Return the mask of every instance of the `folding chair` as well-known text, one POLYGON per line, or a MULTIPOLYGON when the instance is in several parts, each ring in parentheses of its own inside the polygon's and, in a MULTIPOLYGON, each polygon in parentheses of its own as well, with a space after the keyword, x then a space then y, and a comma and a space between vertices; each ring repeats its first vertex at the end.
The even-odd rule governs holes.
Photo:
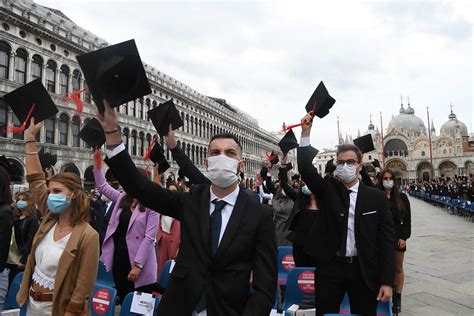
POLYGON ((6 297, 4 305, 4 310, 13 309, 15 309, 20 308, 19 307, 16 301, 16 296, 20 288, 20 286, 23 276, 23 272, 19 272, 14 278, 11 285, 6 297))
MULTIPOLYGON (((126 296, 122 303, 119 316, 138 316, 142 314, 135 313, 130 311, 133 298, 134 292, 129 292, 126 296)), ((154 310, 153 314, 155 314, 161 299, 162 298, 158 295, 155 299, 155 303, 154 310)))
POLYGON ((290 307, 294 304, 301 306, 314 307, 315 289, 315 267, 299 267, 291 269, 288 275, 286 287, 285 297, 282 308, 284 312, 290 307))
POLYGON ((293 247, 291 246, 282 246, 278 247, 278 285, 286 285, 287 281, 288 274, 291 269, 295 267, 295 264, 293 256, 293 247))
POLYGON ((96 284, 99 284, 111 287, 115 287, 115 284, 113 276, 112 271, 107 272, 105 268, 105 265, 100 261, 99 261, 97 277, 96 282, 96 284))
POLYGON ((100 284, 96 284, 93 293, 92 298, 90 301, 90 307, 91 315, 94 316, 100 315, 103 316, 115 316, 115 307, 117 296, 117 292, 115 288, 108 286, 100 284))
POLYGON ((166 289, 167 286, 169 281, 170 275, 170 271, 169 271, 173 260, 167 260, 164 265, 159 277, 158 282, 161 287, 165 289, 166 289))

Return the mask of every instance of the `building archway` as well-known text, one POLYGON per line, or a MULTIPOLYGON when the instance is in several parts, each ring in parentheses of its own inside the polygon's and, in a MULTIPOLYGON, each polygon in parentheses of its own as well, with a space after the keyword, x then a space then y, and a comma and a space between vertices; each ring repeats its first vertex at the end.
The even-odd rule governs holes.
POLYGON ((474 173, 474 163, 471 161, 466 161, 465 164, 465 174, 468 175, 469 175, 474 173))
POLYGON ((90 167, 87 167, 84 173, 84 189, 87 191, 89 191, 95 188, 95 181, 93 173, 93 166, 88 166, 90 167))
POLYGON ((454 175, 457 175, 457 167, 453 162, 449 161, 443 161, 439 166, 438 168, 440 177, 454 177, 454 175))
POLYGON ((15 184, 20 184, 23 182, 24 176, 24 169, 22 164, 18 161, 15 159, 9 158, 7 159, 10 165, 10 174, 9 172, 11 182, 15 184))
POLYGON ((112 172, 111 169, 108 169, 105 175, 107 181, 113 188, 117 189, 121 186, 120 185, 118 181, 112 172))
POLYGON ((64 172, 70 172, 75 174, 81 177, 81 174, 77 166, 73 163, 68 163, 63 166, 61 171, 64 172))
POLYGON ((401 160, 397 159, 393 159, 395 160, 391 160, 386 163, 386 169, 391 169, 395 174, 395 180, 399 186, 403 184, 407 181, 408 181, 407 172, 407 167, 405 162, 401 160))
POLYGON ((417 168, 417 178, 420 179, 427 181, 430 180, 432 173, 432 169, 431 165, 428 161, 424 161, 419 164, 417 168))

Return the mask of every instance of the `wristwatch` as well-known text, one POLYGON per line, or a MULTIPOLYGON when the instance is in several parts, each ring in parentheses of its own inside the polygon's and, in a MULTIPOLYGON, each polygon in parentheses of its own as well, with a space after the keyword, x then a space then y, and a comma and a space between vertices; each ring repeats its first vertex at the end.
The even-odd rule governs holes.
POLYGON ((137 263, 135 263, 135 267, 139 268, 140 270, 143 269, 144 265, 143 267, 143 264, 137 263))

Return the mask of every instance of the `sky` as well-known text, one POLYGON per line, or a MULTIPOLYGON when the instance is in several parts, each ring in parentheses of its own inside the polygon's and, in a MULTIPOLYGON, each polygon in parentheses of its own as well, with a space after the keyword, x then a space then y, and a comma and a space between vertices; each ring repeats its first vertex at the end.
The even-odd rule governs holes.
POLYGON ((337 117, 339 117, 341 134, 354 136, 367 130, 370 114, 380 129, 380 112, 386 129, 392 116, 398 114, 402 97, 406 107, 408 98, 417 115, 427 124, 427 106, 437 131, 448 118, 451 103, 454 112, 472 134, 474 117, 473 110, 473 41, 474 1, 307 1, 147 1, 63 0, 59 1, 37 0, 37 3, 60 10, 78 25, 112 44, 135 38, 142 60, 205 95, 222 98, 257 119, 261 127, 271 131, 281 130, 282 123, 290 124, 298 123, 305 113, 304 106, 319 82, 323 81, 336 102, 327 117, 314 119, 311 137, 313 146, 320 148, 329 148, 337 144, 337 117))

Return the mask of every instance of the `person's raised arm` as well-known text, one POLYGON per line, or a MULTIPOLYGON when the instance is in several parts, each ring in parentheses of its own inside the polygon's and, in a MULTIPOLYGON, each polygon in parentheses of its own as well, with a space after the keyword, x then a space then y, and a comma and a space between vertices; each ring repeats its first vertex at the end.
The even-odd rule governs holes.
POLYGON ((45 177, 38 154, 38 150, 36 142, 36 135, 43 126, 43 122, 36 124, 35 123, 34 117, 32 117, 28 128, 25 132, 25 149, 26 159, 25 157, 26 166, 27 180, 30 186, 32 201, 37 205, 42 216, 44 216, 47 210, 47 203, 48 189, 46 185, 45 177))
POLYGON ((138 199, 140 203, 153 210, 180 220, 183 204, 188 200, 189 194, 178 192, 171 192, 163 188, 146 177, 139 172, 125 148, 121 138, 116 111, 104 100, 105 111, 96 115, 104 130, 106 138, 106 143, 107 155, 106 162, 121 185, 126 193, 138 199))
POLYGON ((265 179, 266 185, 267 188, 270 193, 274 195, 275 193, 276 195, 276 189, 274 183, 273 183, 271 178, 272 176, 272 171, 273 165, 270 161, 267 166, 267 174, 265 179))
POLYGON ((313 158, 312 149, 309 141, 313 117, 308 112, 301 121, 302 127, 300 146, 297 150, 297 154, 298 166, 302 179, 311 191, 316 197, 324 195, 327 187, 327 183, 325 179, 323 179, 314 166, 312 162, 313 158))
POLYGON ((117 190, 112 187, 109 183, 107 183, 105 176, 102 171, 96 159, 94 159, 94 166, 93 173, 96 187, 97 187, 100 192, 113 202, 117 202, 119 198, 121 193, 117 190))
POLYGON ((198 169, 184 152, 177 144, 175 134, 175 132, 170 128, 168 134, 165 138, 165 142, 167 146, 170 150, 172 154, 174 159, 178 165, 182 174, 187 177, 192 184, 206 184, 210 185, 211 181, 198 169))
POLYGON ((279 168, 279 174, 278 176, 280 181, 280 185, 281 187, 285 193, 292 201, 296 201, 298 194, 289 184, 288 181, 288 172, 286 162, 287 164, 287 155, 284 155, 282 159, 282 166, 285 166, 284 167, 279 168))

